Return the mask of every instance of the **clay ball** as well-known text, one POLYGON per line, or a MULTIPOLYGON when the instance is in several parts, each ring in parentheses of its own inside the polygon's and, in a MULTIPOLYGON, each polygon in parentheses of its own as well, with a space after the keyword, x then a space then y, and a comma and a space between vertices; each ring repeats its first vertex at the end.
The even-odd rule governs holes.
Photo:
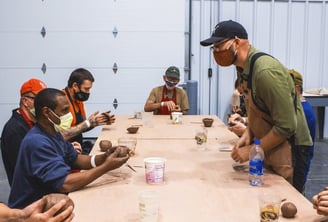
POLYGON ((121 157, 126 157, 127 156, 129 152, 129 148, 125 146, 117 146, 120 148, 120 152, 118 156, 121 157))
POLYGON ((104 152, 111 148, 112 146, 112 145, 111 141, 107 140, 101 140, 99 144, 100 149, 103 153, 104 152))
POLYGON ((73 206, 74 209, 74 204, 72 200, 68 196, 64 194, 55 193, 53 194, 49 194, 44 197, 46 201, 45 205, 44 205, 42 213, 47 211, 52 207, 59 202, 64 199, 67 200, 66 204, 58 211, 56 212, 55 216, 59 214, 69 207, 69 206, 73 206))
POLYGON ((296 213, 297 213, 297 209, 295 205, 291 202, 286 202, 282 204, 281 208, 282 216, 286 218, 291 218, 295 217, 296 213))
POLYGON ((115 146, 108 149, 107 151, 107 155, 110 155, 115 152, 115 150, 119 148, 120 150, 119 155, 118 153, 118 157, 126 157, 127 155, 132 156, 134 155, 134 152, 129 149, 129 148, 125 146, 122 146, 118 145, 120 146, 115 146))

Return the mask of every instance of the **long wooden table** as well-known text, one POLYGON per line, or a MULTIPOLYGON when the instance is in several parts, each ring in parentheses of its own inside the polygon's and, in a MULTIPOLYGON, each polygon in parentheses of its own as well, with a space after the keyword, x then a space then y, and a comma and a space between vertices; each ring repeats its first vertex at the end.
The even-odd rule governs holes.
MULTIPOLYGON (((211 117, 216 118, 211 128, 207 128, 208 130, 208 138, 214 138, 222 140, 225 134, 220 134, 221 129, 225 131, 226 127, 225 124, 219 119, 215 116, 187 115, 183 116, 182 124, 173 124, 168 115, 154 115, 153 117, 151 126, 144 125, 142 119, 137 119, 131 116, 125 115, 116 116, 116 121, 113 125, 105 126, 102 131, 100 137, 103 138, 116 141, 119 137, 130 136, 136 137, 138 139, 150 139, 154 140, 159 139, 161 140, 166 139, 193 139, 195 133, 195 129, 203 127, 202 118, 207 117, 211 117), (126 129, 131 126, 139 126, 140 128, 136 134, 129 134, 126 129)), ((236 139, 233 133, 229 133, 232 139, 236 139)))
MULTIPOLYGON (((183 125, 174 125, 166 121, 167 116, 156 116, 152 127, 141 126, 140 131, 135 135, 138 139, 135 157, 130 158, 128 162, 137 172, 133 171, 125 166, 107 173, 83 189, 69 194, 75 203, 75 221, 82 222, 86 221, 105 222, 135 222, 139 221, 138 195, 141 190, 156 190, 160 197, 160 203, 159 222, 192 221, 199 221, 210 222, 214 221, 233 222, 247 221, 252 222, 259 221, 259 215, 258 196, 262 193, 270 193, 278 195, 282 199, 286 199, 295 203, 298 209, 297 218, 291 219, 279 218, 279 221, 322 221, 327 218, 317 215, 311 204, 304 196, 300 194, 287 182, 279 176, 266 172, 264 176, 264 187, 253 187, 249 185, 247 172, 235 172, 232 167, 234 162, 230 157, 230 152, 220 152, 220 147, 230 146, 238 138, 223 127, 222 121, 215 117, 215 124, 208 131, 210 136, 205 150, 200 150, 193 137, 195 128, 202 126, 199 122, 203 116, 184 116, 183 125), (165 182, 160 185, 150 185, 145 182, 145 172, 143 158, 153 156, 167 158, 165 172, 165 182)), ((124 129, 136 119, 130 119, 126 116, 120 116, 114 125, 104 127, 91 153, 96 153, 100 152, 98 144, 101 139, 112 138, 114 144, 117 138, 127 135, 124 129)))

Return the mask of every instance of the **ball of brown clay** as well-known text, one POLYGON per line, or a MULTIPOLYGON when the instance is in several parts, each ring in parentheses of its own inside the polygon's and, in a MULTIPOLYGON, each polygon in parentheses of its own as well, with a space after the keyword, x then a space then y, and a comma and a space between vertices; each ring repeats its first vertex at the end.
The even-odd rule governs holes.
POLYGON ((120 147, 120 152, 118 156, 119 157, 126 157, 127 156, 129 152, 129 148, 125 146, 118 146, 119 149, 120 147))
POLYGON ((68 196, 64 194, 55 193, 53 194, 49 194, 44 197, 46 202, 43 208, 43 211, 41 212, 45 212, 47 211, 52 207, 59 202, 64 199, 66 200, 66 204, 58 211, 56 212, 55 216, 59 214, 69 207, 69 206, 73 206, 74 209, 74 202, 68 196))
POLYGON ((101 140, 99 144, 100 149, 103 153, 104 152, 111 148, 112 146, 112 145, 111 141, 107 140, 101 140))
POLYGON ((109 148, 106 152, 107 156, 108 156, 115 152, 118 147, 120 150, 119 154, 118 152, 118 157, 126 157, 128 155, 130 157, 135 155, 135 152, 131 150, 126 146, 116 146, 109 148))
POLYGON ((281 208, 282 216, 286 218, 291 218, 295 217, 296 213, 297 213, 297 209, 295 205, 291 202, 286 202, 282 204, 281 208))

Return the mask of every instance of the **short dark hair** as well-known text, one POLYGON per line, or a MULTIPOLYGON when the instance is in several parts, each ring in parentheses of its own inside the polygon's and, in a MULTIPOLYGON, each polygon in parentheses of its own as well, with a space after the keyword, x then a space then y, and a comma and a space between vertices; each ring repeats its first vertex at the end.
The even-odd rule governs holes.
POLYGON ((93 76, 90 71, 87 70, 83 68, 77 68, 79 69, 75 69, 71 74, 68 81, 68 87, 72 87, 72 86, 75 81, 78 85, 79 86, 86 80, 93 82, 95 81, 93 76))
POLYGON ((36 119, 40 119, 42 111, 42 108, 46 106, 53 110, 55 110, 58 104, 57 103, 57 97, 60 96, 65 96, 65 94, 60 90, 52 88, 46 88, 38 93, 35 98, 34 103, 36 118, 36 119))

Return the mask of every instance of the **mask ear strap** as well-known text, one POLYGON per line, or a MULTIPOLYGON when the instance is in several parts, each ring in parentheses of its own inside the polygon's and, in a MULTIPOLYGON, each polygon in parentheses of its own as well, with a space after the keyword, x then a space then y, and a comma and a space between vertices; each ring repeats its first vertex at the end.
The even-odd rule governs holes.
MULTIPOLYGON (((48 108, 52 113, 59 121, 60 122, 60 118, 52 109, 48 108)), ((61 123, 59 123, 59 124, 60 124, 61 123)))

